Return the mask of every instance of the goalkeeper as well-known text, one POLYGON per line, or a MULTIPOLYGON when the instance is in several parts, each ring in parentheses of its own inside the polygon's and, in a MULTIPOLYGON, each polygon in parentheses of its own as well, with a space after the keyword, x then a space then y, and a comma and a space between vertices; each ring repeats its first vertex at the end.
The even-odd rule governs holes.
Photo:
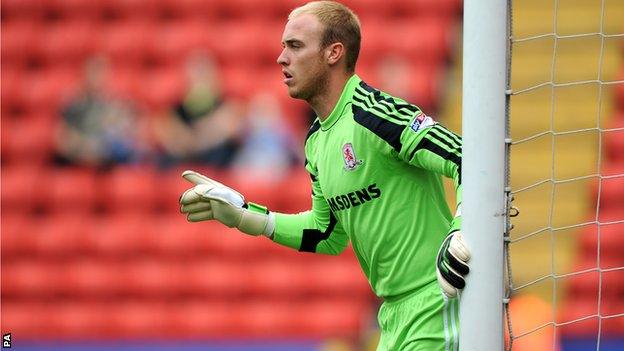
POLYGON ((319 116, 312 125, 305 141, 306 169, 310 173, 312 192, 312 209, 298 214, 275 213, 260 205, 245 201, 244 196, 227 186, 192 171, 185 171, 182 176, 195 185, 180 196, 181 210, 191 222, 216 220, 250 235, 267 237, 277 243, 301 251, 336 255, 342 252, 350 241, 363 271, 375 293, 384 300, 378 315, 381 334, 378 350, 455 350, 458 346, 458 291, 463 288, 469 254, 461 235, 461 139, 423 113, 418 107, 369 86, 354 73, 360 45, 360 27, 358 17, 347 7, 333 1, 316 1, 291 11, 282 38, 283 50, 277 61, 281 66, 285 84, 291 97, 305 100, 319 116), (446 202, 441 175, 453 178, 459 207, 453 217, 446 202))

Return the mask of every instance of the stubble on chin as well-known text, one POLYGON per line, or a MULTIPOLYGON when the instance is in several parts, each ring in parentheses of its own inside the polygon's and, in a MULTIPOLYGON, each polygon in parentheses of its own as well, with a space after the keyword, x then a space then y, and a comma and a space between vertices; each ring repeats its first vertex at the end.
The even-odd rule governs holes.
POLYGON ((297 93, 296 91, 297 98, 310 102, 320 95, 326 90, 329 83, 329 77, 327 71, 321 71, 311 75, 311 79, 304 89, 300 89, 297 93))

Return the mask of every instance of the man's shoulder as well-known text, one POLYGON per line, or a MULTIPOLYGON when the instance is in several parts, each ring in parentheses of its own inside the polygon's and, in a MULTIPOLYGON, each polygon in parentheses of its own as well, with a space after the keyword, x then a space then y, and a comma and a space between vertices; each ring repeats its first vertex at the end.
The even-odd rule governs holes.
POLYGON ((352 114, 354 123, 368 134, 372 133, 377 139, 381 140, 392 147, 397 153, 401 148, 401 135, 405 129, 409 127, 415 117, 421 113, 421 110, 416 106, 373 87, 362 81, 355 89, 352 100, 352 114))
POLYGON ((352 100, 353 105, 357 108, 375 112, 381 117, 388 119, 393 120, 397 123, 401 123, 401 121, 411 120, 412 116, 413 117, 423 111, 416 105, 408 102, 400 97, 394 96, 386 92, 369 85, 362 80, 355 88, 352 100))

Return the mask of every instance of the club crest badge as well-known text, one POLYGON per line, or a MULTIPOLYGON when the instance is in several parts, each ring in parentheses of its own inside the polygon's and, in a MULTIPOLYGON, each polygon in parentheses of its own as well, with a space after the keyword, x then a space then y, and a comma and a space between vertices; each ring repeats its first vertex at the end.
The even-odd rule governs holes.
POLYGON ((351 171, 352 170, 356 169, 357 166, 363 163, 363 160, 358 160, 356 157, 353 147, 352 143, 346 143, 342 148, 342 152, 344 160, 345 166, 345 170, 351 171))

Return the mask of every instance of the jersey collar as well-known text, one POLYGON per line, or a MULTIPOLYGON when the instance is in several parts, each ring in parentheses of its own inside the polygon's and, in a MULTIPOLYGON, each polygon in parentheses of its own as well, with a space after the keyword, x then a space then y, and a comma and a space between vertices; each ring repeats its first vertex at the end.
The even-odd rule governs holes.
POLYGON ((348 104, 351 100, 354 93, 355 88, 362 80, 354 73, 347 81, 344 87, 340 97, 336 105, 330 114, 325 120, 320 122, 322 130, 326 130, 332 127, 338 120, 343 113, 348 104))

